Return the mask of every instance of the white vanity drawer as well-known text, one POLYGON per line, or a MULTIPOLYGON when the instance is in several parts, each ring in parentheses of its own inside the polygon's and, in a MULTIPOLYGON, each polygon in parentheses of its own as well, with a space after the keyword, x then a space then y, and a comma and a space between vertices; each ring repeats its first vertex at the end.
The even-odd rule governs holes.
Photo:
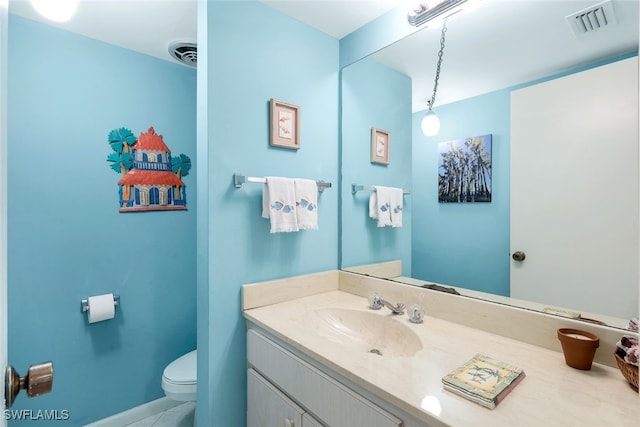
POLYGON ((294 400, 313 414, 324 423, 332 427, 402 427, 402 421, 326 375, 320 371, 254 330, 250 329, 247 334, 247 356, 249 364, 268 378, 294 400))

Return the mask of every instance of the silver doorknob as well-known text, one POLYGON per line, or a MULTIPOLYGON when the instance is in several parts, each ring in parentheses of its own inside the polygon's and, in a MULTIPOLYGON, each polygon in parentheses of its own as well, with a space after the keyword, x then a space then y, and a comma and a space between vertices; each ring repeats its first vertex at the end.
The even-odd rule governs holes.
POLYGON ((9 409, 22 389, 26 390, 28 397, 34 397, 48 393, 52 390, 53 376, 53 363, 50 361, 45 363, 30 365, 26 377, 20 377, 16 370, 10 365, 7 366, 5 372, 5 408, 9 409))
POLYGON ((521 262, 522 260, 523 262, 526 257, 526 255, 524 252, 520 251, 517 251, 513 253, 512 258, 515 261, 521 262))

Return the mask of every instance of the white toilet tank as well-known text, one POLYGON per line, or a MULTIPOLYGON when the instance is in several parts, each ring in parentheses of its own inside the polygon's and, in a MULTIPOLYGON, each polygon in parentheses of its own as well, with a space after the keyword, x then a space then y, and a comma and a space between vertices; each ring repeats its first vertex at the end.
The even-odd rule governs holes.
POLYGON ((175 360, 166 367, 163 373, 162 382, 162 387, 167 397, 176 401, 196 401, 197 375, 197 349, 182 356, 175 360))

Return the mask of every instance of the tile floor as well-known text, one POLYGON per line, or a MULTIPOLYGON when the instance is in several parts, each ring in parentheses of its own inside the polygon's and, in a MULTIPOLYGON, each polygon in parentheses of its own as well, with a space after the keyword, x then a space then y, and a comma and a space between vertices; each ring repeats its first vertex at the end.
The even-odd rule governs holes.
POLYGON ((168 411, 153 415, 144 419, 128 425, 125 427, 192 427, 194 418, 195 408, 195 402, 188 402, 166 410, 168 411))

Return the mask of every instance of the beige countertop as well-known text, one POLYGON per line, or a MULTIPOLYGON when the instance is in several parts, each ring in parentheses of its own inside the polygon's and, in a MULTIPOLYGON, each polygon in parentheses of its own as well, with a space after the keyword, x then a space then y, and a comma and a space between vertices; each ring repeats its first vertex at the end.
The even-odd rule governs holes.
POLYGON ((431 425, 468 426, 614 426, 619 427, 640 425, 640 400, 637 393, 630 388, 618 369, 595 363, 590 371, 582 371, 566 366, 562 353, 426 315, 422 324, 411 324, 406 316, 392 316, 387 308, 378 311, 368 310, 366 298, 339 290, 331 290, 306 297, 245 310, 244 315, 251 322, 266 330, 302 353, 400 409, 431 425), (338 340, 333 340, 318 332, 318 317, 310 314, 326 308, 341 308, 365 311, 376 315, 392 317, 392 321, 403 323, 416 334, 422 345, 422 349, 410 357, 381 356, 347 348, 338 340), (495 409, 491 410, 444 390, 441 381, 442 376, 468 360, 476 353, 483 353, 525 369, 526 377, 495 409))

